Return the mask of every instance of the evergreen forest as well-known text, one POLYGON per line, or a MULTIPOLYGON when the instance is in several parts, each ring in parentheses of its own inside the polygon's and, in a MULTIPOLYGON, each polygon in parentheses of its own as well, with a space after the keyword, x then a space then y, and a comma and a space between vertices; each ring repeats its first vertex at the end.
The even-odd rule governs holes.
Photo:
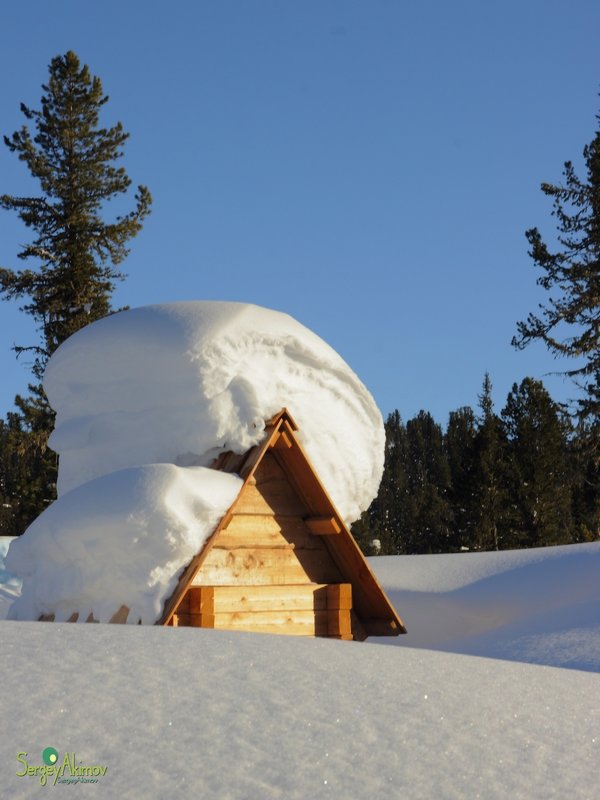
POLYGON ((405 422, 397 409, 386 419, 386 442, 384 472, 378 495, 351 531, 366 554, 416 554, 539 547, 589 541, 600 539, 600 469, 587 444, 588 432, 582 424, 575 426, 563 408, 553 401, 542 382, 526 377, 520 385, 514 384, 500 413, 495 412, 491 397, 491 380, 486 373, 476 409, 466 406, 450 413, 445 430, 424 410, 405 422))

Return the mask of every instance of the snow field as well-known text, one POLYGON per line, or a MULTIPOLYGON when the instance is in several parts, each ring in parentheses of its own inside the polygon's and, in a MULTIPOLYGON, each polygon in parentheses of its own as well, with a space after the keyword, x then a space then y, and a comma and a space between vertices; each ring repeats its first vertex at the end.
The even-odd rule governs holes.
MULTIPOLYGON (((44 748, 54 746, 60 754, 73 751, 82 762, 109 765, 108 773, 92 790, 97 798, 196 797, 236 800, 298 798, 447 800, 479 797, 488 800, 595 800, 600 794, 600 587, 596 577, 600 543, 542 550, 372 559, 372 565, 409 626, 409 635, 381 641, 400 646, 243 634, 197 629, 0 621, 3 662, 9 666, 3 677, 0 752, 2 796, 34 799, 51 790, 17 774, 17 752, 25 751, 33 765, 44 748), (563 663, 568 639, 584 671, 546 666, 563 663), (555 601, 546 616, 538 611, 556 586, 555 601), (523 649, 518 627, 537 643, 535 649, 523 649), (461 654, 475 646, 485 658, 461 654), (595 617, 581 618, 584 605, 595 617), (468 637, 476 618, 479 633, 468 637), (555 630, 546 628, 549 618, 556 620, 555 630), (518 662, 541 660, 544 666, 518 662)), ((19 582, 1 567, 4 606, 19 592, 19 582)))
POLYGON ((599 676, 588 673, 419 650, 352 643, 190 629, 4 622, 3 655, 11 668, 3 677, 3 730, 1 738, 2 792, 15 799, 45 796, 31 778, 17 777, 16 752, 27 751, 33 764, 46 746, 75 753, 84 763, 107 764, 108 773, 92 790, 98 798, 195 797, 236 800, 330 798, 349 800, 408 798, 415 800, 481 798, 488 800, 546 800, 570 798, 595 799, 600 788, 597 766, 600 753, 599 676))

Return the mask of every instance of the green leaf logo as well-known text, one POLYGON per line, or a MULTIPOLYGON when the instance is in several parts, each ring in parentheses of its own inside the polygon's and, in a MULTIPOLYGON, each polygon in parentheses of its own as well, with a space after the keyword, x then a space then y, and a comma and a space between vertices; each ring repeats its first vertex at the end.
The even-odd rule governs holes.
POLYGON ((52 747, 48 747, 43 750, 42 755, 43 762, 47 765, 52 766, 57 762, 58 758, 58 753, 56 749, 52 747))

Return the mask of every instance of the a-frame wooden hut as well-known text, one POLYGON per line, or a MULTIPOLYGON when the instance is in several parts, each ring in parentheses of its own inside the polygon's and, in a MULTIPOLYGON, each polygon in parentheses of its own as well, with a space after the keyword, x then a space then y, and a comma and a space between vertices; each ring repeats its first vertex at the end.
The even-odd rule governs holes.
POLYGON ((238 474, 245 480, 240 493, 212 535, 184 571, 157 624, 364 640, 368 636, 394 636, 406 632, 404 625, 386 596, 315 472, 296 435, 297 426, 285 408, 267 423, 264 440, 244 454, 224 453, 210 466, 215 469, 238 474))

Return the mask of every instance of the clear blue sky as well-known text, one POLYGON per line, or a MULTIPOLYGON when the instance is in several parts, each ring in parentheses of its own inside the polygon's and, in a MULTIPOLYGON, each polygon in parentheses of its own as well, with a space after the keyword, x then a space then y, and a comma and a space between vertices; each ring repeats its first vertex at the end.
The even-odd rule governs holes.
MULTIPOLYGON (((596 0, 537 0, 404 2, 388 0, 246 0, 211 2, 27 0, 3 6, 0 36, 0 133, 10 134, 22 124, 20 101, 37 108, 51 58, 72 48, 100 79, 110 97, 102 123, 122 122, 131 135, 123 163, 134 182, 150 186, 155 206, 123 267, 128 276, 114 297, 115 305, 139 305, 185 299, 229 299, 252 302, 288 312, 330 342, 369 386, 384 415, 397 407, 406 419, 423 407, 445 425, 449 410, 475 404, 485 370, 490 371, 498 411, 513 383, 528 375, 543 379, 556 400, 574 395, 570 384, 544 375, 560 367, 539 345, 519 354, 509 346, 516 322, 543 301, 523 231, 536 225, 550 238, 554 230, 549 202, 538 188, 542 181, 559 182, 564 160, 581 165, 581 148, 593 138, 600 101, 600 3, 596 0)), ((30 374, 9 348, 38 341, 32 324, 13 302, 0 304, 0 414, 11 408, 15 392, 24 392, 30 374)), ((0 192, 19 195, 35 192, 25 167, 0 145, 0 192)), ((0 265, 15 267, 17 250, 29 235, 12 213, 0 211, 0 265)))

